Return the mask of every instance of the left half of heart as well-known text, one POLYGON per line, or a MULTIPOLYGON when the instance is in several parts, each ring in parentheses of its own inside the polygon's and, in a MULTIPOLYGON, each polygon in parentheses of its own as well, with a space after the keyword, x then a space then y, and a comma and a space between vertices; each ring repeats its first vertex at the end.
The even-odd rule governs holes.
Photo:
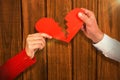
POLYGON ((49 35, 58 40, 60 40, 66 42, 67 42, 66 39, 65 33, 64 33, 62 29, 57 22, 53 21, 55 20, 51 18, 41 18, 40 21, 39 19, 35 25, 35 27, 38 32, 45 33, 49 35))

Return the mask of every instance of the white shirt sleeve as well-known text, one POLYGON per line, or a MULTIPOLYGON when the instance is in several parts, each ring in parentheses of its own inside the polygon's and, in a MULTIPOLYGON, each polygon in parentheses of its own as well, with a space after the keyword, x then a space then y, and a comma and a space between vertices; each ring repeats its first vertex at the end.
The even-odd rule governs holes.
POLYGON ((105 56, 117 61, 120 62, 120 42, 119 42, 116 40, 112 38, 105 34, 104 35, 103 39, 99 42, 95 44, 92 45, 98 49, 98 50, 102 51, 105 56))

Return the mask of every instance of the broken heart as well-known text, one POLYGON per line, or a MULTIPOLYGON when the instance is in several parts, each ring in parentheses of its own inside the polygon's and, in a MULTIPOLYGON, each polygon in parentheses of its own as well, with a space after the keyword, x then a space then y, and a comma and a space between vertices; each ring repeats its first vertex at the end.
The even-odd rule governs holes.
POLYGON ((67 20, 66 26, 67 24, 67 30, 66 28, 67 35, 62 31, 63 29, 59 26, 60 25, 51 18, 43 18, 39 20, 38 21, 35 26, 35 27, 38 32, 45 33, 52 36, 54 38, 58 40, 60 40, 68 43, 68 42, 72 41, 71 40, 77 33, 81 28, 83 24, 83 21, 78 18, 78 12, 80 12, 84 13, 85 12, 81 9, 77 8, 68 13, 66 17, 65 18, 66 22, 67 20))

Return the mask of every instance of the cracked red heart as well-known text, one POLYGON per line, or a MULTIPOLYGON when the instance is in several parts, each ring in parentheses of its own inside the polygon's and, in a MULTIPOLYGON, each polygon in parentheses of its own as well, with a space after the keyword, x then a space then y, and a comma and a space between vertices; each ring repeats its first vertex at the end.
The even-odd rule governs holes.
POLYGON ((78 18, 78 13, 80 12, 84 13, 85 12, 81 9, 77 8, 71 11, 66 15, 65 20, 67 21, 66 26, 67 24, 67 29, 66 30, 67 34, 66 35, 64 31, 63 33, 63 30, 55 20, 51 18, 41 18, 40 21, 39 19, 35 25, 36 30, 41 33, 45 33, 52 36, 54 38, 58 40, 60 40, 68 43, 68 42, 72 41, 71 40, 77 33, 81 28, 83 24, 83 21, 78 18))

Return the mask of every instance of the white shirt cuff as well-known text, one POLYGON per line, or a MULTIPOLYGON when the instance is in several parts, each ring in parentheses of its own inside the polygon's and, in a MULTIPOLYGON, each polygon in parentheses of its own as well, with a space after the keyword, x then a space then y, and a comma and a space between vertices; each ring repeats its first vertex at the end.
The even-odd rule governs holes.
POLYGON ((110 37, 105 34, 104 35, 103 39, 99 42, 95 44, 92 45, 98 49, 98 50, 102 51, 105 56, 120 62, 120 42, 110 37))
MULTIPOLYGON (((114 49, 114 39, 113 39, 107 35, 105 33, 103 39, 99 42, 95 44, 93 44, 94 48, 95 46, 96 48, 104 53, 105 53, 109 52, 113 47, 114 49)), ((103 54, 107 57, 109 54, 103 54)))

